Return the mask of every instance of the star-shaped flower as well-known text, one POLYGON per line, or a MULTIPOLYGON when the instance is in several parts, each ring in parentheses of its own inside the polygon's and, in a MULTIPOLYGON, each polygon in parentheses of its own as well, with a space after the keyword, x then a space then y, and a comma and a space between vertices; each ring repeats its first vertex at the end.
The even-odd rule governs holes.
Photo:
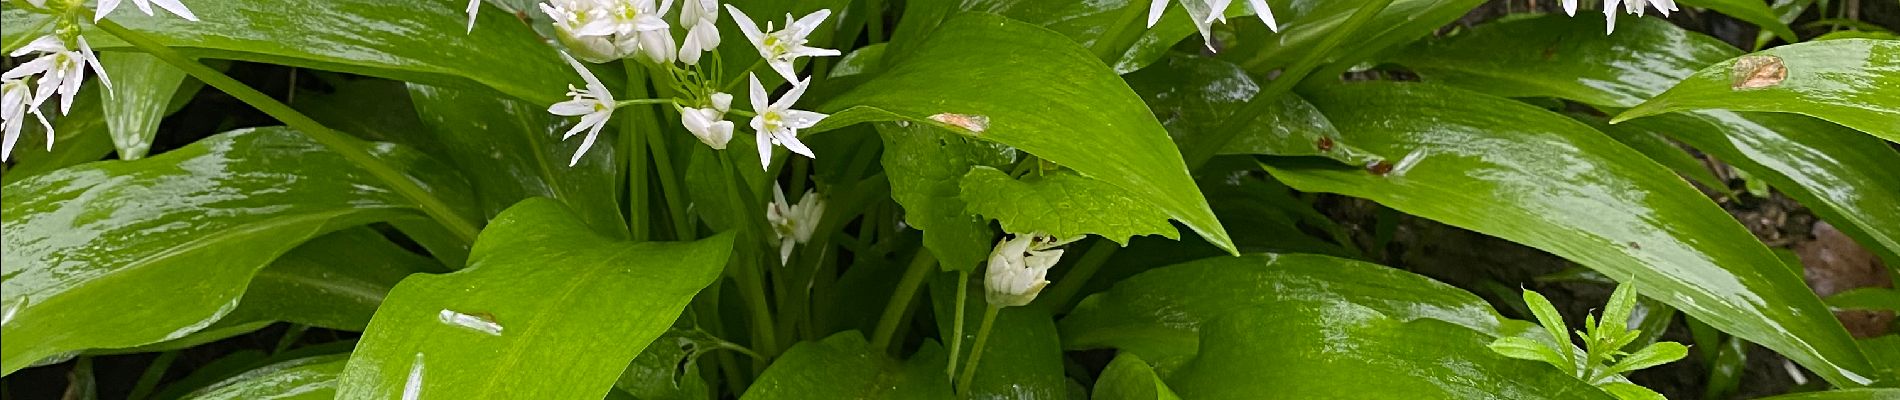
MULTIPOLYGON (((1213 50, 1211 27, 1214 22, 1226 23, 1225 13, 1233 0, 1180 0, 1182 5, 1205 40, 1209 49, 1213 50)), ((1270 8, 1264 0, 1249 0, 1249 5, 1264 24, 1277 33, 1279 28, 1270 8)), ((1171 0, 1152 0, 1148 17, 1148 27, 1152 27, 1158 23, 1171 0)))
POLYGON ((772 68, 789 82, 798 81, 793 64, 795 58, 811 56, 836 56, 841 54, 838 50, 807 47, 808 37, 831 13, 829 9, 822 9, 795 20, 791 14, 787 14, 785 28, 777 31, 769 20, 762 31, 751 18, 735 7, 729 4, 725 7, 732 15, 743 33, 772 68))
POLYGON ((749 74, 751 93, 751 104, 756 115, 749 124, 757 133, 758 150, 763 167, 770 168, 773 145, 780 145, 795 153, 811 158, 815 158, 814 153, 797 138, 797 130, 812 127, 829 116, 814 112, 790 109, 807 90, 809 79, 795 82, 790 90, 775 102, 770 99, 768 93, 755 74, 749 74))
MULTIPOLYGON (((1617 16, 1617 9, 1619 4, 1623 6, 1623 12, 1640 17, 1644 15, 1647 8, 1654 7, 1666 17, 1673 11, 1679 10, 1673 0, 1606 0, 1603 4, 1603 10, 1606 20, 1606 34, 1613 33, 1617 16)), ((1567 15, 1574 16, 1578 7, 1578 0, 1563 0, 1562 5, 1567 15)))
MULTIPOLYGON (((199 21, 196 16, 178 0, 131 0, 138 9, 148 16, 153 15, 152 5, 156 4, 159 8, 190 21, 199 21)), ((121 4, 123 0, 99 0, 95 12, 95 21, 102 19, 121 4)))
POLYGON ((47 136, 47 147, 50 152, 54 137, 54 130, 32 100, 31 89, 26 81, 18 79, 0 81, 0 130, 4 130, 4 143, 0 145, 0 161, 8 160, 13 149, 18 141, 26 115, 30 113, 37 117, 47 136))
POLYGON ((570 160, 570 166, 576 165, 581 156, 591 147, 617 107, 615 100, 611 92, 581 63, 565 53, 561 53, 563 57, 586 82, 585 90, 570 85, 568 95, 573 99, 552 105, 549 109, 549 113, 569 117, 580 116, 581 120, 563 135, 563 141, 585 130, 587 134, 579 148, 570 160))
POLYGON ((63 116, 70 112, 71 105, 81 86, 88 65, 98 74, 102 84, 110 91, 110 81, 83 35, 76 37, 77 48, 70 47, 56 35, 48 35, 37 39, 10 54, 13 58, 36 52, 41 55, 0 75, 0 79, 9 80, 39 75, 38 89, 30 104, 36 107, 57 92, 60 96, 60 111, 63 116))
POLYGON ((825 200, 813 190, 807 190, 796 204, 789 204, 783 190, 775 182, 774 189, 774 201, 767 205, 767 218, 773 228, 775 236, 780 239, 781 263, 787 263, 795 244, 809 242, 824 212, 825 200))

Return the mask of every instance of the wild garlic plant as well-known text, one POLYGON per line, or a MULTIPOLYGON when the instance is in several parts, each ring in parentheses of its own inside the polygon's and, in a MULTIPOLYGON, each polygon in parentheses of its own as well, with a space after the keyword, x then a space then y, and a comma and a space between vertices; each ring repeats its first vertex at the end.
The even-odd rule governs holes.
POLYGON ((6 138, 0 173, 0 398, 93 397, 427 399, 1259 398, 1655 398, 1701 387, 1638 387, 1625 375, 1683 358, 1691 349, 1676 343, 1633 344, 1684 317, 1710 370, 1675 364, 1642 374, 1685 374, 1722 394, 1721 376, 1755 343, 1790 360, 1770 375, 1877 396, 1892 396, 1895 334, 1849 331, 1832 312, 1880 309, 1881 287, 1821 293, 1724 210, 1799 202, 1878 258, 1898 254, 1897 139, 1900 44, 1851 16, 1815 21, 1801 1, 1710 7, 1762 28, 1754 55, 1697 31, 1672 0, 1601 1, 1609 35, 1563 0, 1532 16, 1503 1, 1056 0, 152 0, 88 0, 5 0, 0 115, 6 138), (1492 251, 1581 266, 1625 282, 1573 338, 1551 301, 1526 289, 1527 312, 1493 309, 1496 278, 1529 274, 1473 255, 1492 251), (1750 193, 1720 190, 1732 175, 1770 186, 1750 193))

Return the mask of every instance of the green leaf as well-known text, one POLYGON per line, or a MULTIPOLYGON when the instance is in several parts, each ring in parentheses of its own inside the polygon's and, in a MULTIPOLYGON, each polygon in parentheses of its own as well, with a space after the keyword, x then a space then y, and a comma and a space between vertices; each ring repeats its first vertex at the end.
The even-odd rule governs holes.
POLYGON ((1097 381, 1092 394, 1094 400, 1176 400, 1180 399, 1155 372, 1147 363, 1132 353, 1120 353, 1110 362, 1097 381))
POLYGON ((1637 298, 1632 284, 1621 284, 1616 287, 1605 305, 1601 321, 1606 331, 1613 332, 1621 332, 1627 330, 1630 317, 1637 303, 1637 298))
MULTIPOLYGON (((1523 299, 1526 304, 1552 341, 1546 345, 1551 346, 1570 346, 1574 343, 1569 338, 1570 332, 1567 327, 1562 316, 1548 300, 1540 293, 1530 290, 1523 290, 1523 299)), ((1567 371, 1575 371, 1576 365, 1573 354, 1566 352, 1557 354, 1564 357, 1565 362, 1551 364, 1567 371)))
POLYGON ((1900 311, 1900 292, 1890 288, 1865 287, 1844 291, 1824 298, 1825 302, 1831 307, 1840 309, 1900 311))
MULTIPOLYGON (((303 241, 337 229, 379 221, 422 217, 411 202, 380 186, 377 179, 298 133, 284 128, 260 128, 220 134, 156 157, 134 161, 98 162, 39 175, 6 185, 0 230, 4 230, 4 306, 9 317, 1 330, 8 339, 0 347, 7 374, 39 359, 74 350, 129 347, 178 338, 207 326, 234 309, 256 271, 303 241)), ((382 144, 368 146, 373 153, 448 199, 466 198, 464 183, 450 169, 406 148, 382 144)))
MULTIPOLYGON (((473 31, 466 29, 465 2, 442 1, 324 0, 197 0, 188 4, 200 21, 188 21, 165 13, 149 16, 121 9, 109 18, 190 56, 258 62, 341 72, 438 85, 466 87, 487 87, 538 104, 549 104, 562 100, 567 83, 580 81, 550 46, 512 14, 493 12, 481 13, 473 31)), ((98 29, 84 30, 95 51, 127 50, 126 43, 98 29)), ((50 17, 14 8, 3 13, 6 26, 33 26, 50 17)), ((9 44, 28 32, 7 30, 3 40, 9 44)), ((736 32, 727 38, 741 38, 736 32)))
POLYGON ((1714 64, 1697 72, 1662 94, 1617 116, 1614 122, 1675 111, 1710 109, 1796 113, 1828 120, 1894 142, 1900 142, 1900 96, 1894 96, 1887 88, 1900 86, 1900 42, 1868 39, 1842 39, 1781 46, 1714 64))
POLYGON ((186 396, 187 400, 278 400, 301 399, 314 400, 335 398, 337 377, 343 370, 349 358, 348 353, 299 359, 269 365, 222 381, 186 396))
MULTIPOLYGON (((1684 31, 1667 22, 1648 18, 1629 18, 1619 22, 1618 35, 1576 35, 1580 22, 1559 15, 1486 24, 1463 35, 1419 45, 1397 60, 1427 79, 1501 96, 1514 97, 1559 97, 1603 107, 1630 107, 1663 92, 1701 67, 1737 56, 1741 52, 1709 36, 1684 31)), ((1900 170, 1889 167, 1900 163, 1900 156, 1877 139, 1854 134, 1838 126, 1800 116, 1711 110, 1635 119, 1601 129, 1616 138, 1660 134, 1680 140, 1763 179, 1814 210, 1875 251, 1900 261, 1900 225, 1890 221, 1900 221, 1900 170)), ((1679 161, 1657 160, 1680 170, 1679 161)))
MULTIPOLYGON (((969 387, 962 388, 965 398, 986 399, 1030 399, 1059 400, 1068 398, 1068 379, 1065 375, 1062 346, 1054 320, 1047 311, 1034 307, 1007 307, 999 311, 992 325, 989 337, 969 387)), ((958 274, 944 273, 930 283, 933 315, 938 316, 937 335, 947 341, 956 336, 954 323, 958 274)), ((974 279, 965 288, 964 322, 961 354, 954 355, 960 374, 971 354, 971 347, 976 340, 979 323, 988 306, 985 300, 985 290, 980 279, 974 279)))
POLYGON ((903 206, 905 222, 923 231, 924 244, 935 256, 943 270, 972 270, 986 260, 997 237, 988 220, 971 211, 960 196, 962 179, 976 166, 1006 168, 1014 159, 1014 152, 1005 146, 953 134, 943 129, 923 124, 897 123, 876 123, 875 127, 883 141, 882 164, 890 182, 892 199, 903 206))
POLYGON ((631 360, 671 325, 694 295, 717 279, 733 247, 730 234, 689 243, 625 243, 593 234, 582 221, 554 201, 536 198, 524 201, 499 215, 479 236, 466 269, 446 275, 417 275, 406 279, 391 292, 368 327, 340 381, 339 398, 399 398, 418 391, 428 398, 589 398, 604 396, 631 360))
MULTIPOLYGON (((1651 159, 1661 164, 1694 183, 1713 189, 1723 189, 1729 186, 1712 173, 1710 167, 1682 146, 1677 144, 1661 131, 1634 128, 1635 122, 1613 125, 1607 124, 1607 118, 1569 114, 1572 118, 1585 123, 1651 159)), ((1730 158, 1722 157, 1725 161, 1730 158)))
POLYGON ((115 78, 110 101, 104 102, 104 114, 120 159, 131 160, 143 158, 149 150, 156 133, 159 122, 167 113, 171 101, 185 79, 185 73, 154 57, 143 53, 108 53, 100 56, 101 66, 115 78))
POLYGON ((1883 388, 1881 389, 1847 389, 1788 394, 1763 398, 1759 400, 1853 400, 1886 399, 1900 398, 1900 389, 1883 388))
POLYGON ((1233 251, 1232 243, 1189 176, 1178 150, 1169 142, 1165 131, 1129 88, 1094 56, 1059 34, 993 14, 969 13, 953 18, 921 44, 913 55, 876 78, 820 108, 834 113, 816 131, 870 121, 904 120, 936 126, 983 140, 1009 145, 1120 188, 1193 229, 1222 249, 1233 251))
POLYGON ((1070 349, 1113 347, 1155 362, 1170 387, 1183 398, 1254 398, 1265 392, 1288 398, 1324 398, 1347 392, 1368 398, 1605 398, 1603 394, 1559 370, 1535 362, 1509 359, 1485 348, 1498 337, 1534 334, 1532 324, 1500 318, 1484 301, 1469 293, 1418 275, 1377 265, 1323 256, 1293 254, 1213 258, 1154 269, 1120 282, 1111 290, 1088 297, 1059 325, 1070 349))
POLYGON ((1626 373, 1676 361, 1687 356, 1687 347, 1681 344, 1673 342, 1657 342, 1634 352, 1619 360, 1609 368, 1612 373, 1626 373))
MULTIPOLYGON (((962 12, 980 12, 997 14, 1045 28, 1068 37, 1114 67, 1116 73, 1125 73, 1138 69, 1164 55, 1169 48, 1196 31, 1183 12, 1171 12, 1151 29, 1146 23, 1149 3, 1137 1, 1111 2, 981 0, 968 1, 935 0, 909 2, 892 41, 895 55, 907 55, 923 37, 937 29, 946 18, 962 12)), ((1245 10, 1237 5, 1234 10, 1245 10)))
POLYGON ((1612 382, 1601 386, 1604 390, 1610 393, 1620 400, 1667 400, 1667 398, 1656 392, 1647 388, 1632 383, 1622 382, 1612 382))
POLYGON ((1342 85, 1308 96, 1343 132, 1354 132, 1353 144, 1377 153, 1407 155, 1384 174, 1288 158, 1271 160, 1266 167, 1273 175, 1301 191, 1335 193, 1370 199, 1396 210, 1525 244, 1566 258, 1610 276, 1627 277, 1644 296, 1660 300, 1714 326, 1776 350, 1840 385, 1866 384, 1870 369, 1845 332, 1798 276, 1787 269, 1739 223, 1666 169, 1579 123, 1535 107, 1477 93, 1426 84, 1368 83, 1342 85))
MULTIPOLYGON (((1127 75, 1128 82, 1143 98, 1172 136, 1179 147, 1193 147, 1210 138, 1223 122, 1259 92, 1261 86, 1239 66, 1221 60, 1194 56, 1173 55, 1150 67, 1127 75)), ((1236 135, 1218 154, 1259 154, 1289 156, 1322 156, 1353 165, 1360 165, 1377 160, 1378 156, 1360 150, 1344 143, 1338 130, 1310 103, 1296 95, 1285 95, 1247 125, 1246 130, 1236 135)))
POLYGON ((1179 235, 1165 214, 1144 204, 1130 193, 1112 185, 1067 171, 1051 171, 1038 176, 1034 173, 1020 180, 1010 177, 1008 173, 989 167, 976 167, 962 178, 962 194, 970 212, 998 220, 1006 232, 1019 233, 1042 232, 1061 238, 1078 237, 1087 234, 1095 234, 1125 245, 1134 236, 1155 234, 1178 240, 1179 235))
POLYGON ((1563 370, 1569 369, 1572 364, 1548 344, 1527 338, 1517 337, 1501 337, 1487 346, 1491 350, 1507 357, 1526 360, 1540 361, 1563 370))
POLYGON ((802 399, 921 399, 948 400, 954 398, 942 367, 947 360, 942 348, 934 342, 927 342, 907 361, 892 360, 873 350, 862 335, 854 330, 833 335, 821 341, 798 343, 778 358, 740 398, 744 400, 802 399))
POLYGON ((568 166, 570 158, 579 148, 581 140, 562 140, 561 135, 573 124, 570 120, 554 118, 542 107, 501 97, 488 91, 465 90, 410 84, 408 93, 423 124, 434 131, 433 139, 441 145, 441 153, 467 173, 488 216, 494 216, 510 206, 531 197, 545 197, 560 201, 597 232, 610 237, 624 238, 627 232, 620 213, 617 186, 620 177, 614 155, 617 149, 612 137, 602 137, 591 150, 596 156, 583 157, 578 165, 568 166))
MULTIPOLYGON (((1289 0, 1270 2, 1283 29, 1278 33, 1271 32, 1262 24, 1250 22, 1237 24, 1233 42, 1220 53, 1221 58, 1235 63, 1254 73, 1263 74, 1287 67, 1309 54, 1328 36, 1370 0, 1289 0)), ((1334 48, 1322 61, 1361 62, 1399 45, 1415 41, 1459 19, 1484 2, 1480 0, 1395 0, 1361 27, 1362 31, 1352 33, 1344 38, 1343 45, 1334 48)))
POLYGON ((696 359, 706 352, 717 350, 689 338, 669 332, 653 342, 627 366, 615 383, 616 387, 641 400, 703 400, 711 398, 711 390, 700 372, 696 359))
POLYGON ((1683 0, 1682 5, 1687 6, 1705 8, 1757 25, 1765 32, 1771 32, 1785 41, 1792 43, 1797 43, 1801 41, 1799 36, 1785 23, 1781 20, 1775 11, 1768 6, 1767 2, 1754 0, 1683 0))

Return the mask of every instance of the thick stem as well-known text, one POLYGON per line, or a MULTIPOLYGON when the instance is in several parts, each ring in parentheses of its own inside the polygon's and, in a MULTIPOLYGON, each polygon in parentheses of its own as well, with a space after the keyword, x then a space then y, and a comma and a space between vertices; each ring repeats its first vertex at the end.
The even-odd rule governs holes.
MULTIPOLYGON (((752 262, 737 266, 736 279, 742 288, 741 296, 748 302, 753 322, 754 346, 769 358, 777 356, 777 338, 771 309, 768 303, 762 275, 763 269, 754 256, 752 262)), ((741 217, 748 220, 760 219, 745 204, 750 204, 749 197, 741 191, 744 185, 739 182, 740 174, 726 151, 717 152, 728 182, 739 199, 735 202, 741 207, 741 217)), ((764 235, 765 231, 752 227, 752 236, 764 235)), ((755 372, 762 371, 765 362, 756 363, 755 372)), ((742 250, 741 254, 753 255, 754 251, 742 250)), ((763 221, 747 222, 748 228, 763 221)), ((749 249, 758 249, 756 243, 749 249)), ((772 256, 776 256, 776 252, 772 252, 772 256)))
POLYGON ((895 332, 907 314, 914 296, 931 270, 937 265, 937 261, 928 250, 919 249, 894 291, 874 331, 871 344, 873 349, 888 350, 895 332))
POLYGON ((230 95, 299 131, 368 172, 398 194, 416 203, 422 211, 466 243, 472 243, 479 231, 478 222, 468 220, 458 214, 442 199, 438 198, 399 170, 372 155, 361 141, 329 128, 269 96, 209 67, 108 19, 95 22, 95 26, 123 40, 127 43, 184 71, 195 78, 230 95))
POLYGON ((971 355, 963 368, 962 374, 954 388, 959 394, 966 394, 974 376, 985 347, 995 319, 1001 308, 992 305, 987 308, 979 326, 976 338, 971 349, 971 355))

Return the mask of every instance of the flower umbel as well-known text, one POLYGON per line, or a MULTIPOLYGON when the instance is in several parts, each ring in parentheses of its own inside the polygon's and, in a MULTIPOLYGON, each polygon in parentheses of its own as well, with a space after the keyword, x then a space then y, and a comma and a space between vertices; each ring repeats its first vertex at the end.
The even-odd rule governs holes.
MULTIPOLYGON (((1182 5, 1205 40, 1209 49, 1214 50, 1210 28, 1215 21, 1226 23, 1226 12, 1233 0, 1180 0, 1182 5)), ((1249 0, 1249 5, 1264 24, 1277 33, 1279 28, 1270 8, 1264 0, 1249 0)), ((1152 0, 1148 17, 1148 27, 1151 28, 1159 22, 1171 0, 1152 0)))
POLYGON ((1048 271, 1060 260, 1064 251, 1058 248, 1081 238, 1059 239, 1043 233, 1031 233, 1007 238, 998 242, 989 258, 984 282, 986 287, 986 299, 992 307, 1024 306, 1032 302, 1049 282, 1045 279, 1048 271))
POLYGON ((774 201, 767 205, 767 218, 773 228, 774 234, 780 241, 781 263, 787 263, 795 244, 809 242, 824 212, 825 200, 813 190, 807 190, 796 204, 789 204, 782 188, 774 184, 774 201))
POLYGON ((714 149, 721 150, 725 149, 732 136, 734 125, 731 121, 724 120, 724 116, 730 109, 732 95, 725 93, 715 93, 710 96, 710 104, 697 108, 691 108, 675 105, 681 116, 682 125, 703 142, 714 149))
POLYGON ((599 133, 611 117, 617 106, 611 92, 581 63, 565 53, 561 53, 563 57, 586 82, 585 90, 570 85, 568 95, 573 99, 549 106, 549 113, 569 117, 580 116, 581 120, 563 135, 563 140, 572 137, 583 130, 587 131, 586 137, 570 161, 570 166, 577 164, 579 159, 595 142, 599 133))
POLYGON ((814 153, 797 138, 797 130, 812 127, 829 116, 814 112, 790 109, 804 93, 810 80, 795 81, 789 91, 775 102, 771 100, 768 93, 755 74, 749 74, 752 106, 757 115, 751 120, 750 125, 757 133, 758 150, 763 166, 769 170, 773 145, 780 145, 795 153, 811 158, 815 158, 814 153))
POLYGON ((75 36, 77 47, 73 48, 57 36, 49 35, 37 39, 8 55, 17 57, 36 52, 43 54, 36 58, 17 66, 0 75, 0 79, 11 80, 40 74, 37 91, 30 103, 36 107, 57 92, 60 96, 60 115, 68 114, 72 103, 80 88, 88 65, 98 74, 102 84, 110 91, 110 81, 90 47, 83 36, 75 36))
POLYGON ((25 116, 29 112, 35 116, 43 127, 47 136, 47 146, 50 151, 54 136, 53 129, 32 99, 31 89, 25 81, 17 79, 0 81, 0 125, 4 131, 4 143, 0 150, 0 161, 9 160, 11 152, 17 143, 22 129, 25 116))
POLYGON ((777 31, 769 20, 762 31, 752 19, 729 3, 726 8, 730 12, 745 36, 758 50, 769 66, 790 82, 798 81, 793 64, 796 58, 810 56, 837 56, 841 54, 839 50, 807 47, 808 37, 831 13, 829 9, 822 9, 795 20, 791 14, 787 14, 785 28, 777 31))
MULTIPOLYGON (((152 5, 156 4, 159 8, 190 21, 198 21, 197 17, 178 0, 131 0, 138 9, 148 16, 153 15, 152 5)), ((121 4, 123 0, 99 0, 95 12, 95 21, 102 19, 121 4)))

